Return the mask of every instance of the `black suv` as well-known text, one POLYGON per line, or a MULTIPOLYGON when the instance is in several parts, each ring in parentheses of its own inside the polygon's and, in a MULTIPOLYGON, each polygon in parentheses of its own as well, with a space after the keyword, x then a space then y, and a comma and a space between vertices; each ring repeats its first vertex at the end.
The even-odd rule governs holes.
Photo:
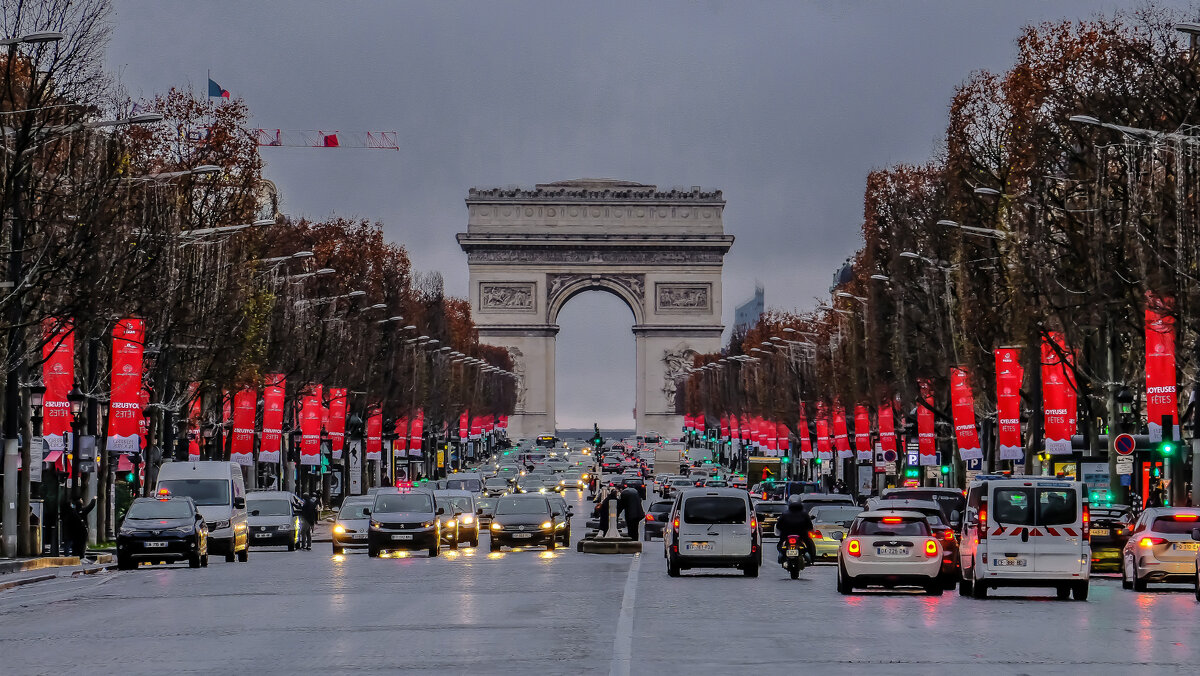
POLYGON ((140 561, 159 562, 187 560, 191 568, 208 567, 208 527, 190 497, 163 497, 158 498, 138 498, 132 502, 119 529, 117 539, 117 561, 119 570, 135 569, 140 561))

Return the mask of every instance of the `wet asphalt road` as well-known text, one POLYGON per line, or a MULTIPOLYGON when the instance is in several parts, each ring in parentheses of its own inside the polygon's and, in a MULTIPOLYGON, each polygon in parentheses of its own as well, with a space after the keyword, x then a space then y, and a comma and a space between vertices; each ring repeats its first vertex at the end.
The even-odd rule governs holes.
MULTIPOLYGON (((833 566, 810 568, 795 582, 768 559, 758 579, 746 579, 737 571, 691 571, 676 579, 667 578, 660 541, 652 542, 641 557, 586 555, 571 550, 486 552, 486 546, 429 560, 423 556, 372 560, 357 552, 335 557, 325 543, 311 551, 255 550, 245 565, 214 560, 209 568, 155 567, 40 583, 0 592, 0 674, 120 673, 129 674, 305 673, 644 674, 818 673, 823 674, 1108 674, 1195 673, 1200 670, 1200 606, 1186 586, 1167 587, 1142 594, 1122 590, 1117 579, 1094 579, 1090 602, 1056 601, 1050 592, 1002 591, 987 600, 964 599, 951 592, 938 599, 908 592, 869 592, 846 598, 835 594, 833 566)), ((582 534, 583 503, 576 504, 575 536, 582 534)))

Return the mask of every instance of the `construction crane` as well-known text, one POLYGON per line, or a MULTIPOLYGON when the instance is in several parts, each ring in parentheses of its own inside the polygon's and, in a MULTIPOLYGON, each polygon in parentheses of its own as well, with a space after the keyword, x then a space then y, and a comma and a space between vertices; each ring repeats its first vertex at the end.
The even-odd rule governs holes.
POLYGON ((298 147, 321 148, 369 148, 399 150, 396 131, 371 131, 363 132, 349 131, 258 129, 251 131, 257 145, 261 147, 298 147))

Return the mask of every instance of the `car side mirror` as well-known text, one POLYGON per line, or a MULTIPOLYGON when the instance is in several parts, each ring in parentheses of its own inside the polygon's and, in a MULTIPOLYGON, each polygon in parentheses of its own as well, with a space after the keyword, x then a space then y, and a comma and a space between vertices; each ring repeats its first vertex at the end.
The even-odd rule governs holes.
POLYGON ((258 509, 254 509, 249 512, 250 517, 251 516, 259 516, 260 512, 258 509))
POLYGON ((246 505, 245 497, 235 497, 232 504, 234 509, 244 509, 246 505))
POLYGON ((363 511, 364 515, 365 515, 369 516, 371 513, 371 509, 369 508, 364 508, 363 511))
POLYGON ((437 516, 438 515, 444 515, 446 510, 442 507, 438 507, 436 511, 437 516))
POLYGON ((480 507, 476 509, 476 513, 477 515, 481 515, 484 513, 484 509, 481 507, 480 507))
POLYGON ((842 541, 844 538, 844 533, 840 532, 837 532, 833 533, 833 538, 837 541, 842 541))
POLYGON ((1191 532, 1191 536, 1193 540, 1200 541, 1200 528, 1194 528, 1191 532))

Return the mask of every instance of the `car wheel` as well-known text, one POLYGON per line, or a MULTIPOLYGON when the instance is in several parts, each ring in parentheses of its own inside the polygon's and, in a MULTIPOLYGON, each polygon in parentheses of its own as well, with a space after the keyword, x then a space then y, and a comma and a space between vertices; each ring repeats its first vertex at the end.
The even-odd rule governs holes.
POLYGON ((986 599, 988 590, 986 583, 976 580, 973 584, 971 596, 975 599, 986 599))
POLYGON ((369 558, 376 558, 379 556, 380 552, 378 548, 369 545, 368 550, 368 554, 369 558))
POLYGON ((248 546, 236 555, 239 562, 248 562, 249 547, 248 546))
POLYGON ((428 552, 428 556, 431 558, 435 558, 439 556, 440 552, 440 543, 436 541, 435 542, 428 552))
POLYGON ((209 563, 209 558, 207 553, 201 556, 201 567, 207 568, 209 563))
POLYGON ((1071 590, 1070 586, 1065 585, 1061 585, 1056 588, 1056 598, 1059 600, 1068 600, 1071 594, 1071 590))
POLYGON ((1072 590, 1072 595, 1076 601, 1087 601, 1090 586, 1088 581, 1074 583, 1072 590))
POLYGON ((291 552, 296 550, 296 545, 294 541, 289 541, 287 545, 287 551, 291 552))
POLYGON ((188 562, 189 568, 199 568, 201 563, 200 556, 197 554, 189 557, 188 562))
POLYGON ((490 542, 490 552, 499 552, 501 548, 501 545, 493 539, 490 542))
POLYGON ((478 535, 470 540, 470 546, 473 548, 477 548, 479 545, 479 540, 478 535))
POLYGON ((343 554, 344 550, 343 546, 336 545, 336 544, 332 546, 332 550, 333 554, 338 555, 343 554))
POLYGON ((973 589, 973 584, 971 580, 964 578, 959 580, 959 588, 958 586, 959 595, 963 597, 968 597, 972 595, 973 589))
POLYGON ((926 593, 931 596, 939 596, 943 595, 944 589, 944 582, 936 578, 924 587, 926 593))
POLYGON ((757 557, 752 556, 749 563, 743 565, 743 569, 744 577, 758 578, 759 568, 757 557))
POLYGON ((1131 568, 1131 578, 1133 589, 1138 592, 1146 592, 1148 584, 1146 580, 1139 578, 1138 571, 1135 562, 1131 568))
POLYGON ((231 551, 225 554, 225 562, 234 562, 235 560, 235 555, 233 551, 231 549, 231 551))
POLYGON ((1130 574, 1131 560, 1127 558, 1123 561, 1121 574, 1122 574, 1121 584, 1123 589, 1129 590, 1133 590, 1133 583, 1130 574))
POLYGON ((839 565, 837 573, 837 591, 843 595, 850 595, 853 591, 853 581, 844 572, 843 568, 839 565))
POLYGON ((673 556, 667 555, 667 572, 669 577, 680 577, 680 568, 678 560, 673 556))
POLYGON ((133 560, 128 557, 118 556, 117 563, 118 561, 118 570, 131 570, 136 568, 136 564, 133 560))

